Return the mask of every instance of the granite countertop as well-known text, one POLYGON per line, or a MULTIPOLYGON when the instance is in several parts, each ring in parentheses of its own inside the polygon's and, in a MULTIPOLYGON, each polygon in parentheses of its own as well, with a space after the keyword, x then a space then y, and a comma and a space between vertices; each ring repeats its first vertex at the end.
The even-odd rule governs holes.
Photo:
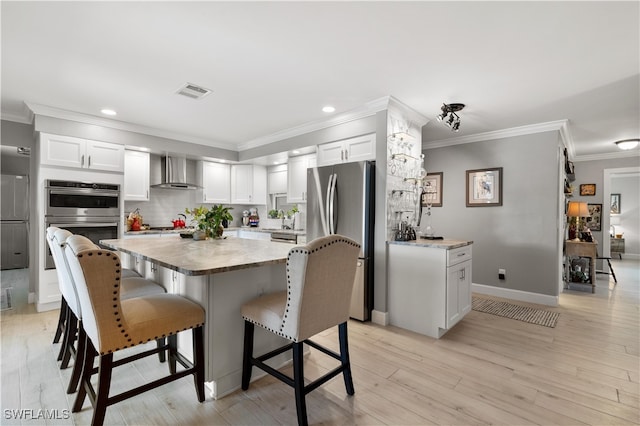
POLYGON ((111 249, 130 254, 136 257, 187 275, 205 275, 273 264, 286 263, 287 256, 293 245, 276 242, 237 238, 228 238, 196 241, 176 235, 163 238, 146 239, 142 238, 101 240, 100 244, 111 249))
MULTIPOLYGON (((231 231, 240 230, 244 231, 268 233, 275 232, 293 235, 306 235, 306 230, 295 230, 275 228, 247 227, 229 227, 224 230, 227 231, 231 231)), ((139 231, 125 231, 123 235, 132 236, 138 235, 169 234, 178 234, 184 232, 193 232, 195 228, 190 228, 172 229, 168 227, 161 229, 147 229, 139 231)))
POLYGON ((473 241, 463 240, 455 240, 449 239, 437 240, 433 240, 418 238, 420 239, 409 241, 387 241, 387 244, 407 245, 419 247, 439 248, 448 250, 457 248, 462 247, 473 244, 473 241))

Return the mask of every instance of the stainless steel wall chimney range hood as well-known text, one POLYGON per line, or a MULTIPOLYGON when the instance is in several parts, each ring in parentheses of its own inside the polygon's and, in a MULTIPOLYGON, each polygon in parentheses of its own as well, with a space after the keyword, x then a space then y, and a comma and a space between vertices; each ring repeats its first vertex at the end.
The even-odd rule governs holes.
POLYGON ((187 162, 186 157, 173 155, 168 155, 161 158, 161 183, 152 185, 150 185, 154 188, 177 189, 181 190, 202 188, 198 185, 187 182, 187 162))

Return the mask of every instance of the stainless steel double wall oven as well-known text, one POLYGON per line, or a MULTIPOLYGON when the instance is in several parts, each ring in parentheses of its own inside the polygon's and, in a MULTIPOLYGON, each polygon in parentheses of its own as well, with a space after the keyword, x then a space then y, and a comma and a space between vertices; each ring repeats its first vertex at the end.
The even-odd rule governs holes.
MULTIPOLYGON (((46 180, 45 219, 45 228, 52 226, 66 229, 75 234, 83 235, 97 244, 102 239, 109 239, 118 238, 120 223, 120 185, 56 180, 46 180)), ((45 269, 56 268, 47 244, 46 249, 46 256, 45 269)))

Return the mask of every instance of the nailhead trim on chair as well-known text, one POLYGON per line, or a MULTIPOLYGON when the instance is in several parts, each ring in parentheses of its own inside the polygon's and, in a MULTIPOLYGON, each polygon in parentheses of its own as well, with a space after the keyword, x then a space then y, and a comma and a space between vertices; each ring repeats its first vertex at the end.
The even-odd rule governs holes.
POLYGON ((349 240, 343 239, 337 239, 312 250, 308 250, 307 248, 297 248, 291 249, 287 257, 287 304, 281 325, 279 330, 275 330, 253 320, 245 317, 243 319, 261 327, 275 334, 290 340, 296 340, 293 337, 282 333, 289 310, 291 297, 291 281, 290 270, 288 265, 292 253, 301 253, 307 255, 307 256, 331 245, 339 242, 358 247, 360 247, 360 245, 349 240))

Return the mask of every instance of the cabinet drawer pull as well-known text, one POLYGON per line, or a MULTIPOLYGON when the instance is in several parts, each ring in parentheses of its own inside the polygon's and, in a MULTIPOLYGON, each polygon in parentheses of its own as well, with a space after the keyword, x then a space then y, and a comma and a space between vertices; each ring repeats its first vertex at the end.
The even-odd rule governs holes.
POLYGON ((81 165, 83 168, 84 164, 84 157, 86 156, 82 155, 81 158, 81 165))
POLYGON ((458 252, 457 257, 461 257, 466 255, 466 253, 462 252, 464 253, 459 253, 458 252))

